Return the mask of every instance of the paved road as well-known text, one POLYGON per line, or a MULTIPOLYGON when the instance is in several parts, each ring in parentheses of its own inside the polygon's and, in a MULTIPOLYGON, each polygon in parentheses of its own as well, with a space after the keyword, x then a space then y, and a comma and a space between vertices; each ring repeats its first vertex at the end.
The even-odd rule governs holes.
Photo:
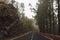
POLYGON ((33 33, 30 33, 22 37, 15 39, 13 40, 51 40, 49 39, 48 39, 42 36, 35 32, 31 32, 33 33))
POLYGON ((33 39, 31 40, 51 40, 47 38, 42 36, 37 33, 34 33, 33 39))

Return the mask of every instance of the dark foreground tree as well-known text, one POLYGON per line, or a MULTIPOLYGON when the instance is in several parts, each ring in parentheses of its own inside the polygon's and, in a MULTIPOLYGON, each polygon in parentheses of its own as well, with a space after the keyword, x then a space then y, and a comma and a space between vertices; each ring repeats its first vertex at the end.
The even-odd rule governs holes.
POLYGON ((23 29, 24 31, 23 24, 19 19, 18 15, 17 14, 17 9, 11 4, 6 4, 2 2, 0 2, 0 32, 2 32, 5 37, 8 36, 8 37, 13 36, 20 33, 24 32, 23 29), (21 32, 21 30, 22 30, 22 31, 21 32))
POLYGON ((58 4, 58 33, 60 36, 60 0, 56 0, 58 4))

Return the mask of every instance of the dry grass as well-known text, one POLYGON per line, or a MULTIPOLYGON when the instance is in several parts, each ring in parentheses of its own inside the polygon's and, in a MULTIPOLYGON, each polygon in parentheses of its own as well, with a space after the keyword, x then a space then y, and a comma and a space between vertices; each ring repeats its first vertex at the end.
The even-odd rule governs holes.
POLYGON ((58 35, 56 35, 45 33, 40 32, 40 34, 48 37, 53 39, 54 40, 60 40, 60 36, 58 35))

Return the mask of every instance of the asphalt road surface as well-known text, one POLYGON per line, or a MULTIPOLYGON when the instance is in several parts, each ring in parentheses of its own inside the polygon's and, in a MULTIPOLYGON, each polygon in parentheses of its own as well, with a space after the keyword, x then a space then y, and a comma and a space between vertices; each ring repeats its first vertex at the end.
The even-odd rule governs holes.
POLYGON ((39 34, 35 32, 32 32, 28 34, 23 36, 24 37, 21 37, 13 40, 52 40, 50 39, 49 39, 40 35, 39 34))

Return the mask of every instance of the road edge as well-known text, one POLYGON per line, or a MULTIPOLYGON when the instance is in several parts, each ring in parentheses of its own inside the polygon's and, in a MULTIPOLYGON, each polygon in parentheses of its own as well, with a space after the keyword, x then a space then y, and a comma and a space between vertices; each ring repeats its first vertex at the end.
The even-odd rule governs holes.
POLYGON ((15 37, 9 40, 13 40, 24 36, 32 32, 32 31, 25 33, 17 37, 15 37))
POLYGON ((55 40, 53 39, 48 37, 41 34, 40 35, 51 40, 55 40))

